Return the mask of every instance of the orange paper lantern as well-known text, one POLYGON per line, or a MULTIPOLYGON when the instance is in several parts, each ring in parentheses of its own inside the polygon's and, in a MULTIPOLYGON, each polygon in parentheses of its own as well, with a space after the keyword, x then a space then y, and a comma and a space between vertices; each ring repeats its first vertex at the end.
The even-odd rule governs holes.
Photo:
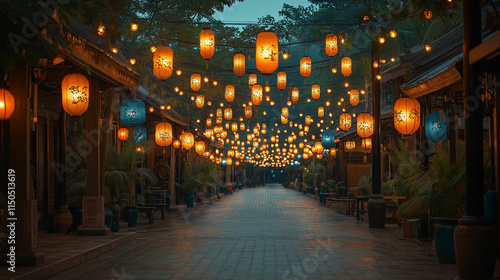
POLYGON ((257 75, 255 74, 250 74, 249 77, 248 84, 249 82, 249 87, 251 88, 255 85, 257 84, 257 75))
POLYGON ((284 90, 286 87, 287 80, 287 76, 285 72, 283 71, 279 71, 277 75, 277 86, 279 90, 284 90))
POLYGON ((120 128, 118 131, 118 138, 123 141, 127 140, 127 139, 129 135, 129 130, 126 128, 120 128))
POLYGON ((197 141, 195 144, 195 149, 196 153, 200 154, 198 155, 203 155, 203 154, 205 151, 205 142, 201 141, 197 141))
POLYGON ((265 75, 269 75, 278 68, 278 64, 279 60, 278 55, 279 55, 278 44, 278 38, 273 32, 269 31, 265 31, 259 33, 257 37, 256 44, 256 65, 257 69, 265 75))
POLYGON ((200 53, 202 57, 206 60, 210 59, 214 54, 215 48, 215 37, 214 32, 207 28, 204 28, 202 32, 200 34, 200 53))
POLYGON ((292 90, 291 97, 291 101, 292 99, 293 104, 297 104, 297 103, 299 99, 299 89, 296 87, 295 86, 292 90))
POLYGON ((160 146, 167 146, 171 144, 172 142, 172 125, 166 122, 159 122, 155 127, 155 142, 160 146))
POLYGON ((355 89, 354 89, 350 91, 350 104, 353 106, 357 106, 359 103, 359 91, 355 89))
POLYGON ((258 106, 262 103, 262 94, 263 96, 262 90, 262 86, 261 86, 257 84, 253 86, 252 87, 251 91, 252 93, 251 98, 253 105, 258 106))
POLYGON ((245 57, 243 54, 239 53, 233 57, 233 71, 236 76, 239 77, 243 76, 245 72, 245 57))
POLYGON ((153 72, 156 77, 160 80, 165 80, 171 76, 173 71, 173 51, 169 46, 162 46, 158 47, 154 53, 153 64, 153 72))
POLYGON ((305 56, 300 60, 300 73, 305 79, 311 72, 311 60, 309 57, 305 56))
POLYGON ((211 127, 212 123, 212 119, 211 118, 207 118, 206 123, 207 127, 211 127))
POLYGON ((317 84, 316 84, 312 86, 312 98, 316 100, 320 98, 320 86, 317 84))
POLYGON ((191 76, 190 86, 191 85, 191 90, 198 91, 201 87, 201 75, 200 75, 196 73, 191 76))
POLYGON ((248 120, 249 119, 252 117, 252 107, 250 106, 246 106, 245 109, 245 116, 248 120))
POLYGON ((394 123, 395 127, 398 131, 404 135, 409 135, 417 131, 420 125, 420 106, 419 102, 415 99, 407 98, 399 98, 394 105, 394 123))
POLYGON ((351 120, 351 115, 348 113, 343 113, 342 115, 341 113, 340 119, 339 126, 341 130, 346 131, 351 127, 352 119, 351 120))
POLYGON ((351 68, 352 66, 352 62, 350 58, 348 57, 344 57, 341 61, 341 73, 346 77, 348 77, 352 72, 351 68))
POLYGON ((288 107, 284 107, 282 108, 282 112, 281 114, 286 118, 290 117, 289 116, 289 111, 288 107))
POLYGON ((202 95, 197 95, 195 101, 195 103, 198 108, 202 108, 204 105, 204 96, 202 95))
POLYGON ((181 144, 184 149, 189 150, 194 144, 194 137, 192 133, 188 132, 184 132, 180 135, 179 139, 180 137, 181 144))
POLYGON ((224 111, 224 118, 229 121, 230 120, 232 119, 232 109, 230 108, 226 108, 224 111))
POLYGON ((182 145, 181 144, 180 140, 174 140, 173 143, 174 148, 178 148, 182 145))
POLYGON ((318 117, 320 118, 324 117, 324 107, 318 107, 318 117))
MULTIPOLYGON (((64 110, 71 116, 78 116, 84 113, 88 109, 89 101, 89 83, 87 79, 84 75, 80 74, 70 74, 65 76, 63 80, 61 85, 62 89, 62 105, 64 110)), ((0 116, 5 115, 10 111, 9 118, 15 108, 9 106, 8 102, 13 104, 14 99, 9 97, 9 95, 12 96, 9 91, 3 90, 0 93, 0 98, 3 97, 0 101, 4 100, 5 109, 4 113, 0 116)))
POLYGON ((228 103, 229 103, 233 102, 235 95, 235 87, 231 85, 227 85, 225 89, 225 98, 228 103))
POLYGON ((361 113, 357 118, 357 131, 358 135, 362 138, 366 138, 370 137, 373 133, 374 127, 374 121, 373 116, 367 113, 361 113))
POLYGON ((338 47, 337 36, 333 34, 329 34, 326 36, 325 43, 325 51, 327 55, 331 57, 335 56, 338 52, 338 47))

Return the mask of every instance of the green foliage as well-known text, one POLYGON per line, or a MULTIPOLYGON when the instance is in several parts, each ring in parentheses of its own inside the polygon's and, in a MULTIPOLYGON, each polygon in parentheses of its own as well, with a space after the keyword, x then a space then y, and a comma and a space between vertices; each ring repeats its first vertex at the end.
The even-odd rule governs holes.
POLYGON ((214 188, 218 182, 220 175, 220 166, 210 161, 203 157, 196 155, 194 151, 190 149, 188 156, 188 160, 186 164, 183 169, 182 176, 182 183, 178 186, 184 190, 186 194, 193 194, 195 190, 200 190, 203 186, 207 186, 211 188, 214 188))

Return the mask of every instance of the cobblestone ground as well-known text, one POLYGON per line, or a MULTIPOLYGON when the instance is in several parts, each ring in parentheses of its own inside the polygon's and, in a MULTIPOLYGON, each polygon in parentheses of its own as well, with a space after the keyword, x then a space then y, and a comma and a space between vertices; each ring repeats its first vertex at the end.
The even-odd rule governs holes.
POLYGON ((369 229, 366 222, 359 222, 353 217, 347 217, 321 205, 310 197, 278 185, 269 185, 265 187, 244 189, 191 212, 171 213, 166 221, 157 223, 152 228, 140 231, 136 241, 59 275, 53 279, 226 279, 426 279, 456 279, 456 265, 439 265, 430 243, 424 243, 412 238, 403 238, 401 229, 393 225, 384 229, 369 229))

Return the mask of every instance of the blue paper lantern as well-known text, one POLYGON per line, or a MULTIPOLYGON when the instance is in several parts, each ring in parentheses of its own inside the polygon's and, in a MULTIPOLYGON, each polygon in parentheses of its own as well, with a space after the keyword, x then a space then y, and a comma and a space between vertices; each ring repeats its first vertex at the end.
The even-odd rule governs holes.
POLYGON ((324 130, 322 134, 321 141, 322 146, 326 149, 329 149, 333 147, 335 143, 335 139, 334 132, 330 130, 324 130))
POLYGON ((439 112, 430 112, 425 118, 425 135, 428 139, 434 143, 436 143, 442 140, 443 142, 447 140, 448 128, 448 126, 446 122, 441 122, 440 120, 440 116, 439 112))
POLYGON ((136 99, 128 99, 121 102, 120 114, 121 122, 125 125, 134 127, 142 124, 145 122, 146 116, 145 105, 143 101, 136 99))
POLYGON ((145 142, 147 141, 147 131, 145 127, 141 126, 138 126, 134 128, 133 133, 134 139, 136 143, 145 142))

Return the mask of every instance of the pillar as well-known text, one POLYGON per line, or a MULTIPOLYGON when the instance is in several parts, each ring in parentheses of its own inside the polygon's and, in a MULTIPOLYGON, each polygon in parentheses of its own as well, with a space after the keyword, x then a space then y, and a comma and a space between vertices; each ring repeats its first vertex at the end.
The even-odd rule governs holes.
POLYGON ((177 205, 176 196, 175 183, 176 163, 176 156, 175 149, 172 143, 169 147, 170 151, 170 166, 169 187, 170 191, 169 194, 171 198, 171 205, 177 205))
POLYGON ((86 195, 83 199, 83 217, 82 224, 78 230, 78 235, 106 235, 110 233, 110 229, 104 224, 104 198, 101 193, 100 166, 100 147, 102 139, 99 127, 100 99, 100 95, 99 88, 100 84, 98 78, 91 76, 89 79, 89 107, 85 114, 85 127, 84 134, 87 141, 87 191, 86 195))
POLYGON ((8 168, 15 172, 15 189, 16 203, 14 216, 7 215, 6 224, 15 223, 16 238, 15 251, 17 266, 25 265, 30 266, 39 265, 44 263, 44 254, 37 249, 38 220, 37 209, 37 201, 33 199, 30 189, 30 182, 31 178, 30 167, 30 125, 31 120, 30 115, 30 71, 28 65, 17 65, 11 73, 10 78, 10 91, 13 95, 15 99, 15 109, 9 121, 10 125, 10 165, 8 168))

